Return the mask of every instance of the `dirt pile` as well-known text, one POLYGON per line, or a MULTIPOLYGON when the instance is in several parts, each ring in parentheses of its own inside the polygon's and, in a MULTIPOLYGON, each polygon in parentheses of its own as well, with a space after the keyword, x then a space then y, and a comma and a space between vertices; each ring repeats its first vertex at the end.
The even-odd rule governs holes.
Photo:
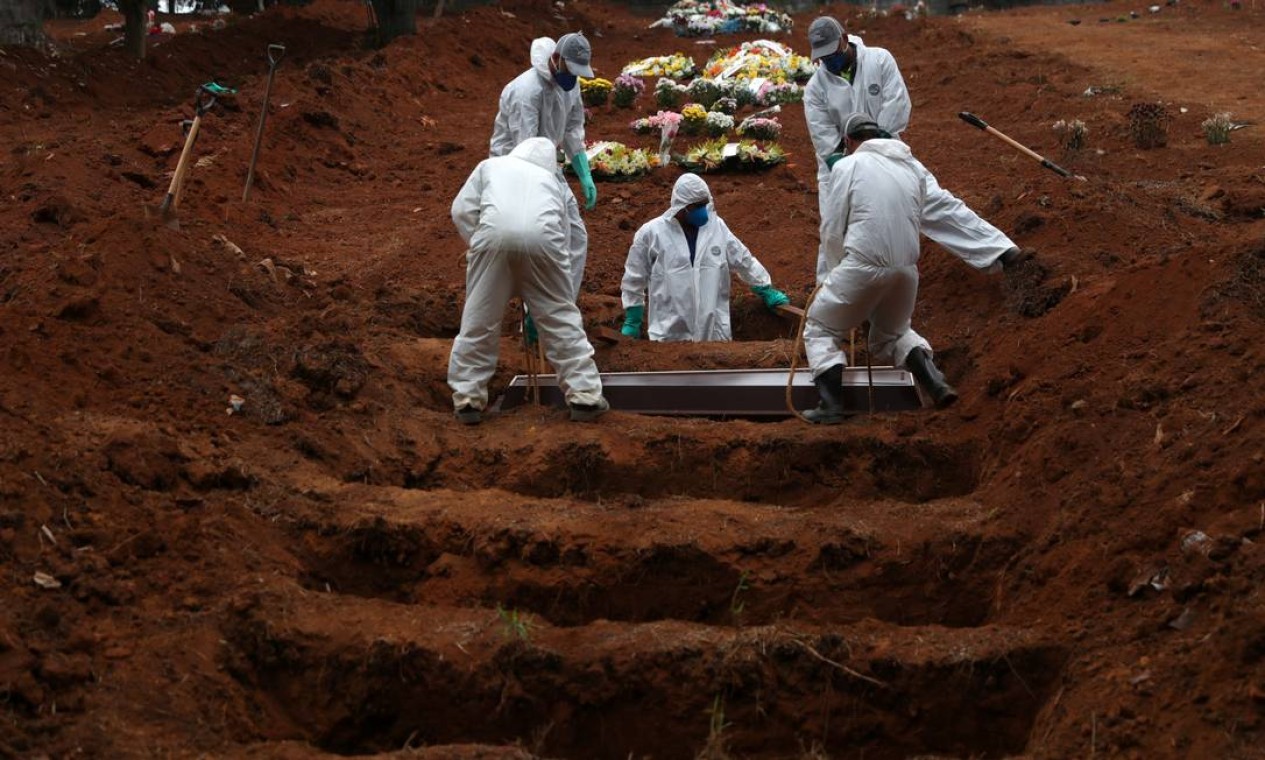
MULTIPOLYGON (((58 56, 2 51, 0 178, 0 565, 9 579, 0 613, 0 755, 296 757, 364 753, 418 757, 693 757, 703 750, 747 757, 1259 757, 1265 694, 1265 554, 1265 407, 1254 381, 1265 367, 1265 143, 1254 125, 1217 148, 1204 142, 1201 121, 1254 92, 1253 67, 1228 65, 1213 46, 1228 38, 1239 56, 1259 56, 1261 11, 1188 3, 1112 26, 1136 46, 1098 46, 1093 6, 912 22, 836 8, 851 30, 895 53, 915 99, 910 144, 943 184, 1040 256, 1041 266, 1011 280, 975 272, 927 242, 917 322, 964 398, 952 411, 870 417, 826 432, 793 423, 652 419, 617 413, 580 429, 552 410, 518 409, 472 431, 452 425, 444 371, 463 296, 462 248, 447 216, 453 193, 485 152, 500 87, 524 68, 533 36, 589 29, 600 74, 610 77, 628 60, 682 49, 701 61, 713 51, 610 5, 511 4, 444 18, 381 51, 363 50, 364 7, 326 0, 169 38, 139 65, 108 46, 107 19, 53 28, 65 45, 58 56), (146 213, 167 187, 197 84, 214 79, 241 90, 205 119, 177 231, 146 213), (240 199, 271 42, 286 43, 251 204, 240 199), (967 109, 1089 180, 1069 183, 957 121, 967 109), (1166 148, 1137 150, 1125 116, 1133 103, 1160 99, 1173 116, 1166 148), (1197 87, 1168 73, 1175 41, 1216 74, 1197 87), (1061 118, 1088 124, 1087 147, 1063 153, 1050 126, 1061 118)), ((811 287, 816 235, 815 167, 800 107, 782 111, 790 163, 762 174, 709 178, 721 214, 799 304, 811 287)), ((600 184, 582 307, 591 328, 619 319, 619 279, 632 230, 665 207, 675 168, 631 184, 600 184)), ((721 346, 622 345, 598 351, 603 370, 786 365, 788 329, 743 292, 734 301, 737 343, 721 346)), ((596 109, 588 135, 638 144, 626 122, 654 108, 645 97, 636 111, 596 109)), ((496 387, 524 367, 520 343, 506 337, 496 387)))

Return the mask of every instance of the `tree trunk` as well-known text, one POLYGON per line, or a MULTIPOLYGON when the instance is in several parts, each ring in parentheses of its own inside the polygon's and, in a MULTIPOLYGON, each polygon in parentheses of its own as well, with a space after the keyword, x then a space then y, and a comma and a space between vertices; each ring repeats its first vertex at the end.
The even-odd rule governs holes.
POLYGON ((143 0, 118 0, 118 7, 124 18, 125 48, 138 59, 144 59, 146 54, 146 46, 148 31, 146 20, 147 3, 143 0))
POLYGON ((416 34, 416 14, 421 0, 371 0, 378 26, 376 40, 377 46, 384 46, 397 36, 416 34))
POLYGON ((45 40, 42 26, 44 17, 45 5, 44 0, 8 0, 0 3, 0 45, 19 45, 34 46, 42 44, 45 40))

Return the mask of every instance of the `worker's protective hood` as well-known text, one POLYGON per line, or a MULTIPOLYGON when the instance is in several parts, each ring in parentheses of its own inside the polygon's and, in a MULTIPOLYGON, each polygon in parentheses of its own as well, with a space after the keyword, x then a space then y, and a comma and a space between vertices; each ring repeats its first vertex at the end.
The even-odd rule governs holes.
POLYGON ((557 170, 556 148, 550 139, 542 137, 533 137, 525 140, 513 149, 509 155, 531 163, 551 172, 557 170))
POLYGON ((913 159, 912 152, 907 144, 898 139, 873 138, 866 141, 859 146, 855 152, 857 154, 864 152, 875 153, 894 160, 909 161, 913 159))
POLYGON ((714 207, 713 199, 707 184, 699 175, 692 173, 684 173, 676 181, 673 188, 670 208, 665 212, 664 217, 675 217, 678 212, 692 204, 704 201, 708 203, 709 209, 714 207))
POLYGON ((556 48, 556 41, 548 37, 541 37, 532 40, 530 51, 530 57, 532 68, 543 78, 548 81, 552 81, 552 74, 549 68, 549 60, 556 48))

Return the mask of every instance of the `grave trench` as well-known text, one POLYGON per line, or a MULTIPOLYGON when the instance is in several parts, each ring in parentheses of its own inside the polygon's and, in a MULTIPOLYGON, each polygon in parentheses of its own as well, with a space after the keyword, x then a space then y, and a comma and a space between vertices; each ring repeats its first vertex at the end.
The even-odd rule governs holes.
POLYGON ((794 427, 746 426, 740 434, 722 438, 707 431, 699 433, 684 427, 639 436, 587 427, 563 438, 525 440, 511 447, 476 436, 464 439, 449 437, 384 475, 385 480, 409 489, 501 489, 525 496, 575 499, 590 502, 677 498, 720 499, 795 507, 816 507, 833 502, 843 494, 856 498, 891 499, 912 503, 969 495, 978 485, 980 455, 977 444, 918 438, 889 439, 858 430, 831 434, 794 427))
POLYGON ((1025 542, 1022 536, 991 534, 970 495, 979 484, 979 453, 975 445, 877 435, 860 428, 813 437, 800 430, 734 426, 738 435, 636 434, 587 426, 562 440, 532 441, 527 458, 474 438, 448 442, 394 478, 400 487, 365 486, 334 498, 339 518, 295 529, 306 598, 338 621, 347 607, 366 610, 363 624, 347 619, 334 631, 286 626, 295 609, 288 603, 228 629, 237 675, 272 695, 311 745, 335 754, 387 753, 405 742, 523 744, 557 758, 693 757, 708 739, 708 710, 723 698, 731 750, 748 757, 786 757, 817 742, 830 754, 864 752, 866 757, 999 757, 1024 751, 1035 718, 1051 695, 1066 656, 1065 648, 1028 631, 993 628, 989 623, 996 577, 1025 542), (711 509, 753 531, 710 538, 657 526, 678 511, 711 509), (922 519, 946 526, 934 539, 908 542, 899 522, 922 519), (525 638, 506 633, 508 614, 530 622, 525 638), (602 650, 611 637, 627 642, 627 652, 602 650), (806 518, 820 520, 809 529, 790 527, 806 518), (854 677, 848 670, 876 678, 882 686, 854 677))
POLYGON ((790 625, 734 629, 669 621, 645 624, 603 622, 562 630, 537 621, 521 635, 493 611, 398 605, 378 600, 350 600, 335 594, 290 594, 247 611, 227 625, 228 671, 271 695, 297 734, 323 751, 351 755, 390 752, 411 741, 416 745, 523 743, 544 756, 560 758, 693 758, 708 740, 711 712, 722 706, 725 740, 737 757, 793 757, 814 743, 833 756, 903 757, 1000 757, 1023 752, 1036 716, 1056 689, 1066 650, 1031 632, 1002 628, 897 627, 872 621, 830 628, 790 625))
POLYGON ((582 526, 486 525, 440 509, 425 515, 358 519, 347 524, 319 526, 302 536, 304 571, 300 581, 309 589, 410 604, 435 604, 520 610, 562 627, 584 626, 599 619, 638 622, 677 620, 726 627, 804 620, 825 623, 849 623, 871 618, 901 625, 979 626, 988 619, 996 576, 1022 544, 1017 536, 991 536, 968 527, 950 531, 936 540, 902 545, 902 537, 885 537, 843 525, 820 524, 815 534, 778 528, 743 537, 726 536, 702 541, 670 530, 636 530, 638 515, 654 521, 660 513, 708 506, 685 501, 630 511, 610 529, 630 539, 598 539, 582 526))

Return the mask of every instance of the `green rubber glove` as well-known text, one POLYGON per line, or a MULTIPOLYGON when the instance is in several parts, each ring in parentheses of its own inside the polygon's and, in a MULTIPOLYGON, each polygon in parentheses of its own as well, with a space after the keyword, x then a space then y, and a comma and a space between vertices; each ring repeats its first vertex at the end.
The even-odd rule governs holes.
POLYGON ((828 169, 833 169, 834 165, 840 160, 845 157, 844 153, 836 152, 829 155, 826 159, 828 169))
POLYGON ((534 346, 538 341, 538 333, 532 317, 529 313, 525 318, 524 322, 523 331, 525 343, 530 346, 534 346))
POLYGON ((776 289, 771 285, 763 286, 752 286, 751 291, 762 299, 765 307, 771 310, 775 310, 779 306, 789 304, 789 298, 782 292, 776 289))
POLYGON ((579 151, 572 158, 572 165, 580 182, 585 198, 585 209, 590 210, 594 208, 597 200, 597 190, 592 178, 591 170, 586 153, 579 151))
POLYGON ((634 339, 639 339, 641 336, 641 330, 644 319, 645 309, 644 305, 628 307, 625 312, 625 319, 620 331, 624 336, 634 339))

